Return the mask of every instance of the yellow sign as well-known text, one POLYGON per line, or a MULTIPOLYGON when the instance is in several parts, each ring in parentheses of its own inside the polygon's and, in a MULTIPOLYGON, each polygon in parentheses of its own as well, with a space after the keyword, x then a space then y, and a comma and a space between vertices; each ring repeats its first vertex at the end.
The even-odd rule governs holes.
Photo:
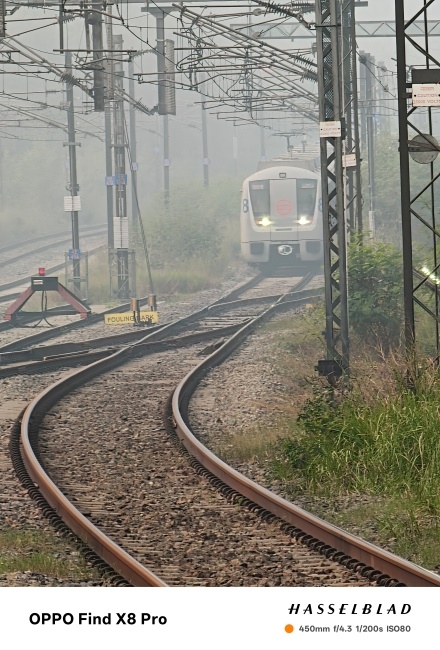
MULTIPOLYGON (((105 314, 105 324, 116 325, 135 324, 134 316, 133 312, 127 312, 125 313, 121 313, 105 314)), ((140 321, 142 322, 151 324, 158 323, 158 315, 157 311, 140 311, 140 321)))

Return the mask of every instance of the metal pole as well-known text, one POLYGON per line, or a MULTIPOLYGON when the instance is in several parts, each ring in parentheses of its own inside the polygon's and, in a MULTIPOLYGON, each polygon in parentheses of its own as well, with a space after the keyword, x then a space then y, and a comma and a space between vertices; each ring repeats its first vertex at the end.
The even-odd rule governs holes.
MULTIPOLYGON (((113 176, 112 153, 111 119, 111 108, 110 103, 107 99, 105 102, 105 111, 104 115, 105 119, 105 148, 106 170, 106 177, 109 183, 113 176)), ((109 250, 114 249, 114 238, 113 215, 113 187, 111 184, 107 184, 106 189, 108 240, 108 246, 109 250)))
POLYGON ((375 239, 375 230, 376 232, 375 217, 376 191, 376 179, 375 156, 375 131, 374 116, 368 113, 367 117, 368 163, 369 187, 369 225, 370 235, 372 239, 375 239))
POLYGON ((238 170, 238 142, 236 126, 234 123, 233 137, 232 141, 233 155, 233 166, 234 176, 237 176, 238 170))
POLYGON ((360 57, 359 80, 360 110, 360 124, 361 138, 360 142, 361 146, 361 152, 365 153, 367 142, 367 121, 366 117, 367 113, 366 102, 367 102, 366 79, 366 69, 365 60, 366 54, 363 50, 358 53, 360 57))
POLYGON ((169 135, 169 120, 168 115, 163 115, 163 159, 164 181, 164 202, 166 209, 169 205, 170 195, 170 176, 169 172, 170 166, 169 135))
MULTIPOLYGON (((112 252, 114 248, 114 223, 113 178, 112 143, 112 127, 111 102, 114 98, 114 81, 113 56, 111 54, 105 62, 105 104, 104 108, 105 114, 105 144, 106 176, 107 180, 106 191, 108 241, 110 272, 110 289, 112 289, 111 274, 111 266, 112 252)), ((113 51, 112 7, 112 6, 108 5, 105 18, 107 50, 113 51)))
MULTIPOLYGON (((67 114, 68 134, 68 140, 67 144, 69 151, 70 182, 68 188, 72 198, 72 208, 75 201, 74 197, 78 196, 79 191, 79 187, 77 179, 76 152, 76 147, 81 145, 75 141, 75 120, 74 105, 73 84, 67 79, 66 86, 67 114)), ((81 298, 80 264, 79 253, 76 252, 80 250, 79 233, 79 226, 78 211, 74 209, 71 213, 73 261, 73 289, 75 294, 81 298)), ((65 52, 65 63, 67 76, 72 74, 72 57, 71 52, 65 52)))
POLYGON ((342 108, 341 103, 342 73, 340 59, 341 15, 338 0, 316 0, 317 60, 318 64, 319 114, 322 129, 334 128, 339 124, 341 136, 326 136, 322 133, 320 138, 321 156, 322 203, 326 322, 327 361, 318 363, 318 370, 332 379, 342 370, 348 375, 349 367, 348 305, 346 250, 346 219, 344 201, 344 181, 342 160, 342 108), (327 127, 325 122, 336 123, 327 127))
POLYGON ((412 248, 411 210, 410 195, 410 179, 408 145, 408 108, 407 104, 408 96, 406 69, 405 33, 404 0, 395 0, 397 71, 399 135, 399 145, 401 184, 402 234, 403 260, 404 307, 405 329, 405 339, 407 355, 411 357, 413 353, 415 341, 415 326, 413 296, 413 271, 412 248))
POLYGON ((266 148, 264 123, 263 120, 260 126, 259 125, 260 135, 260 159, 262 162, 266 161, 266 148))
POLYGON ((156 45, 157 59, 158 81, 158 94, 159 114, 165 114, 166 95, 165 90, 166 90, 165 83, 165 32, 164 21, 165 13, 162 11, 158 10, 154 12, 156 20, 156 45))
MULTIPOLYGON (((130 140, 131 162, 131 178, 132 182, 131 201, 131 206, 132 222, 135 226, 140 218, 137 197, 137 161, 136 132, 136 119, 134 106, 131 102, 129 108, 129 126, 130 140)), ((128 64, 129 88, 129 94, 132 99, 135 99, 134 66, 133 60, 130 60, 128 64)))
POLYGON ((375 114, 376 100, 376 81, 372 71, 375 60, 370 54, 365 54, 366 86, 366 109, 367 131, 369 189, 370 198, 369 201, 369 228, 371 237, 374 239, 375 235, 375 187, 376 183, 375 164, 375 152, 376 130, 375 114))
POLYGON ((202 131, 203 153, 203 172, 204 186, 205 188, 209 187, 209 164, 208 147, 207 124, 206 111, 205 104, 206 103, 202 102, 202 131))
MULTIPOLYGON (((123 92, 123 68, 121 59, 117 58, 114 66, 115 72, 114 131, 114 158, 116 181, 116 217, 114 223, 114 232, 117 260, 118 282, 118 297, 125 299, 129 297, 130 290, 129 283, 128 252, 128 224, 127 211, 126 186, 125 148, 126 148, 123 92)), ((121 34, 113 37, 114 49, 122 52, 123 42, 121 34)))
POLYGON ((92 41, 93 45, 92 56, 97 62, 94 66, 93 74, 94 80, 93 84, 94 108, 95 111, 104 111, 104 63, 102 60, 103 40, 103 32, 102 28, 103 20, 101 12, 103 8, 101 4, 92 5, 92 9, 96 7, 97 11, 90 11, 89 16, 89 21, 92 26, 92 41))
POLYGON ((156 47, 157 55, 158 83, 158 94, 159 114, 163 115, 163 172, 164 194, 164 204, 166 209, 168 208, 170 196, 170 184, 169 169, 170 165, 169 148, 169 121, 166 112, 165 62, 165 41, 164 12, 155 10, 157 41, 156 47))
POLYGON ((350 27, 351 39, 350 38, 351 46, 352 85, 353 89, 352 95, 353 109, 353 127, 354 149, 356 160, 356 166, 354 174, 355 178, 356 195, 355 200, 356 208, 355 206, 356 225, 358 233, 362 233, 363 229, 362 200, 362 187, 361 164, 359 117, 358 83, 357 64, 356 30, 355 9, 355 5, 354 0, 352 0, 352 18, 350 27))

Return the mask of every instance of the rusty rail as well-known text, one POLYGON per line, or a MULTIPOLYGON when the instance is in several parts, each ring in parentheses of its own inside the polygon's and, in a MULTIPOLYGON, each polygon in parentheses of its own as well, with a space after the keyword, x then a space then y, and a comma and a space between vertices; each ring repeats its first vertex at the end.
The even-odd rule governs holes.
POLYGON ((176 426, 176 433, 189 453, 193 456, 210 472, 228 486, 265 510, 280 518, 295 529, 297 537, 323 554, 337 552, 333 559, 343 560, 347 566, 361 570, 363 574, 372 579, 381 577, 384 584, 388 578, 406 586, 440 586, 440 576, 435 574, 340 529, 311 514, 254 482, 229 466, 211 452, 195 437, 189 425, 188 410, 189 401, 201 379, 214 367, 223 362, 246 337, 253 326, 274 311, 272 306, 253 322, 245 326, 223 345, 189 372, 176 389, 172 399, 172 411, 176 426))

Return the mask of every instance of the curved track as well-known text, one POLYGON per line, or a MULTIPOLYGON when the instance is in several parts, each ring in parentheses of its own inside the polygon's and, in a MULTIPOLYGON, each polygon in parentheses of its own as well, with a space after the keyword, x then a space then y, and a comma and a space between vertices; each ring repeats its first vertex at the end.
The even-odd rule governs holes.
MULTIPOLYGON (((243 316, 243 304, 239 308, 243 320, 238 332, 226 343, 222 345, 194 369, 181 382, 173 397, 173 415, 177 428, 177 435, 195 460, 197 471, 204 474, 234 503, 239 503, 261 515, 271 523, 282 523, 283 533, 291 536, 312 548, 312 555, 319 553, 341 563, 341 570, 353 574, 353 579, 372 581, 385 585, 400 584, 426 586, 440 586, 440 577, 368 544, 312 516, 250 481, 215 457, 196 440, 188 425, 187 408, 191 393, 201 377, 230 354, 259 323, 277 310, 291 308, 295 305, 293 295, 280 297, 269 309, 260 310, 259 316, 249 319, 249 312, 243 316)), ((23 460, 33 483, 37 483, 46 500, 85 542, 122 576, 134 585, 163 585, 166 581, 146 570, 143 564, 128 557, 126 551, 117 548, 85 516, 78 513, 45 474, 38 460, 38 428, 46 412, 65 395, 94 377, 115 369, 127 360, 153 353, 151 343, 159 334, 162 338, 166 331, 176 333, 176 327, 188 327, 188 318, 185 322, 173 323, 146 337, 138 344, 123 348, 104 359, 77 371, 48 388, 28 406, 21 422, 23 460)), ((296 296, 296 303, 310 300, 309 293, 306 297, 296 296)), ((168 424, 169 433, 173 435, 173 426, 168 424)), ((201 312, 197 316, 200 330, 201 312)), ((220 308, 212 306, 211 314, 220 308)), ((335 581, 340 584, 343 579, 339 576, 335 581)), ((19 465, 17 448, 14 454, 19 465)), ((316 560, 310 561, 312 566, 316 567, 316 560)), ((29 485, 32 491, 36 487, 29 485)))

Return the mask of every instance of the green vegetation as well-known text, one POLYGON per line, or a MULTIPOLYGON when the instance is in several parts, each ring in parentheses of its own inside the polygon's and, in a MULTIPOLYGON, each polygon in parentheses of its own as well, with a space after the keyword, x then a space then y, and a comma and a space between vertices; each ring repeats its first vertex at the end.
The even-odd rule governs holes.
POLYGON ((100 576, 96 571, 87 566, 84 560, 76 550, 66 548, 66 543, 55 536, 41 531, 8 529, 0 531, 0 574, 29 571, 34 573, 43 574, 58 578, 68 578, 74 580, 96 579, 100 576))
POLYGON ((402 320, 401 254, 391 246, 366 242, 362 247, 355 240, 349 247, 352 344, 350 390, 330 387, 324 379, 312 375, 311 361, 323 356, 322 335, 324 316, 321 306, 312 307, 300 316, 284 317, 266 325, 261 333, 268 340, 274 334, 270 348, 264 352, 271 361, 278 389, 271 397, 267 409, 267 425, 254 426, 242 432, 233 431, 221 452, 226 458, 240 462, 256 460, 269 470, 276 481, 281 481, 291 498, 306 502, 306 507, 319 516, 431 569, 440 566, 440 439, 439 434, 440 372, 422 351, 409 367, 400 348, 402 320), (407 375, 414 381, 410 388, 406 382, 407 375))
POLYGON ((348 247, 349 287, 349 294, 350 324, 354 332, 367 342, 374 345, 379 345, 385 349, 398 345, 400 339, 403 315, 402 262, 401 252, 391 245, 380 243, 372 243, 366 240, 362 243, 359 238, 354 238, 348 247))
MULTIPOLYGON (((218 285, 224 277, 228 269, 236 263, 239 255, 239 185, 236 180, 226 178, 212 183, 207 190, 197 183, 174 187, 168 208, 165 208, 162 195, 157 195, 149 210, 142 217, 152 271, 155 292, 159 295, 180 293, 189 294, 218 285)), ((91 285, 89 291, 91 302, 106 302, 108 298, 108 263, 106 254, 90 260, 91 285)), ((135 243, 138 272, 137 279, 137 295, 146 295, 149 290, 144 252, 141 243, 141 236, 137 229, 132 233, 135 243)))
POLYGON ((419 368, 418 381, 415 389, 407 388, 401 378, 404 366, 395 365, 387 375, 382 367, 382 384, 379 395, 357 383, 348 394, 338 399, 332 390, 322 387, 307 401, 298 419, 295 433, 282 443, 283 475, 295 476, 295 489, 313 495, 339 497, 350 494, 355 504, 357 495, 372 496, 379 499, 380 509, 372 516, 383 544, 397 539, 396 552, 410 554, 425 566, 432 566, 433 557, 439 558, 440 548, 439 526, 440 502, 440 440, 438 433, 440 386, 440 372, 434 367, 419 368))
MULTIPOLYGON (((300 413, 285 429, 283 438, 274 454, 273 466, 276 476, 286 482, 293 494, 305 494, 316 501, 316 513, 379 543, 389 545, 394 551, 432 569, 439 564, 440 550, 439 524, 440 504, 440 439, 438 435, 440 392, 440 371, 423 353, 409 367, 399 350, 402 322, 402 290, 400 253, 392 246, 367 242, 362 246, 355 240, 349 247, 350 324, 352 329, 352 378, 350 390, 336 390, 317 378, 311 379, 312 393, 305 399, 300 413), (410 388, 407 384, 407 375, 414 381, 410 388)), ((299 355, 297 342, 292 334, 292 354, 299 355)), ((308 340, 315 338, 319 330, 311 327, 308 340)), ((284 340, 283 351, 288 351, 289 347, 284 340)))
POLYGON ((213 183, 206 189, 197 183, 189 184, 173 188, 168 208, 165 208, 162 196, 157 196, 152 206, 144 216, 144 227, 150 251, 151 261, 154 268, 185 268, 190 261, 208 262, 214 270, 219 270, 229 263, 239 252, 239 185, 236 180, 224 179, 213 183))

